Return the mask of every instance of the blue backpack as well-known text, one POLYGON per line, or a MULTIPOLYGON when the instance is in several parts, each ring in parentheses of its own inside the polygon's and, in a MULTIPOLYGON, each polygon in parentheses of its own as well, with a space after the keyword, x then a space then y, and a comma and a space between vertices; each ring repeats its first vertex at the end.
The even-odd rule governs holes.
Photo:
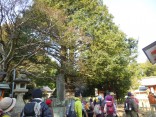
POLYGON ((69 117, 76 117, 76 113, 74 107, 75 109, 75 100, 72 100, 68 106, 67 105, 66 116, 69 117))

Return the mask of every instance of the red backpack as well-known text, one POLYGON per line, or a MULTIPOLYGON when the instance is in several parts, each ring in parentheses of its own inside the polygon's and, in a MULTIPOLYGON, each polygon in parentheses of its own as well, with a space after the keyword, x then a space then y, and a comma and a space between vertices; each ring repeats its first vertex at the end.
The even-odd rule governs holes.
POLYGON ((108 115, 113 115, 113 114, 115 111, 113 102, 112 101, 110 102, 106 102, 107 112, 108 115))

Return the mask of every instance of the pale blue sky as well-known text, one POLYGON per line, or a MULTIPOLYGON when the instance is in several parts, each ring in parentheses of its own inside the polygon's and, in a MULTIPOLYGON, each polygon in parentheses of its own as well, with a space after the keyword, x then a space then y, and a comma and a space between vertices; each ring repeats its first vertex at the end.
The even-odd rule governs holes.
POLYGON ((139 55, 137 59, 138 62, 141 63, 146 61, 147 59, 147 58, 142 50, 142 48, 143 48, 148 45, 155 41, 156 41, 156 0, 103 0, 103 3, 108 7, 109 11, 114 17, 114 21, 120 28, 123 32, 125 32, 128 37, 132 37, 136 39, 139 39, 139 46, 138 44, 139 55))

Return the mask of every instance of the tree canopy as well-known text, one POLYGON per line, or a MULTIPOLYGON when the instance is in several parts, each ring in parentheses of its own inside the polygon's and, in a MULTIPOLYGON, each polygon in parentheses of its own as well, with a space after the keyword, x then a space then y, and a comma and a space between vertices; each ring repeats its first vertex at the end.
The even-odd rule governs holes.
MULTIPOLYGON (((127 37, 125 33, 119 29, 119 28, 113 21, 113 16, 109 12, 106 6, 102 5, 98 0, 93 1, 91 0, 66 0, 68 1, 60 0, 35 0, 28 6, 24 1, 19 5, 25 5, 25 7, 21 6, 18 8, 26 8, 24 9, 20 9, 17 13, 15 5, 16 1, 12 1, 13 3, 7 11, 3 9, 0 14, 6 16, 1 18, 1 28, 0 26, 1 34, 0 49, 1 71, 6 71, 7 73, 11 73, 12 69, 16 68, 20 69, 23 68, 27 70, 27 74, 34 78, 34 81, 40 86, 44 84, 43 81, 55 80, 56 74, 63 74, 63 75, 67 82, 68 79, 72 80, 73 86, 82 86, 82 82, 89 91, 96 87, 102 90, 108 90, 116 92, 118 96, 122 97, 130 87, 132 82, 135 78, 136 73, 133 70, 136 64, 137 50, 137 40, 127 37), (6 14, 11 10, 11 14, 6 14), (38 82, 41 78, 43 82, 38 82)), ((4 8, 5 4, 1 3, 4 8)), ((5 79, 1 79, 2 82, 5 79)))

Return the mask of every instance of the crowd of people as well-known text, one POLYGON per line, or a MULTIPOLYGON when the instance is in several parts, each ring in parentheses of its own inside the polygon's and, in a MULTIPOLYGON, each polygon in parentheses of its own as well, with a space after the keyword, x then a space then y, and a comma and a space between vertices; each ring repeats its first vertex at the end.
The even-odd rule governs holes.
MULTIPOLYGON (((75 94, 75 98, 74 96, 72 105, 71 103, 69 104, 73 106, 67 106, 66 109, 66 117, 118 117, 117 110, 117 103, 114 97, 114 93, 112 92, 107 92, 107 94, 103 97, 104 96, 99 96, 95 98, 91 98, 87 101, 85 100, 84 102, 82 99, 82 95, 80 91, 76 91, 75 94), (71 108, 73 108, 74 112, 70 113, 71 108)), ((26 103, 20 114, 20 117, 30 117, 34 116, 39 117, 54 117, 54 114, 52 104, 52 99, 47 99, 44 101, 43 101, 41 89, 34 89, 32 93, 32 98, 30 102, 26 103)), ((134 94, 130 92, 128 92, 127 96, 125 99, 124 105, 124 109, 126 116, 127 117, 139 117, 139 102, 137 98, 135 98, 134 94)), ((16 99, 14 98, 8 97, 4 97, 0 102, 0 117, 11 117, 11 113, 13 110, 16 104, 16 99)), ((152 106, 156 109, 156 103, 155 96, 150 92, 148 97, 151 105, 152 106)))
MULTIPOLYGON (((46 99, 44 102, 42 97, 42 93, 41 89, 34 89, 32 93, 32 100, 31 98, 30 102, 26 103, 20 114, 20 117, 54 117, 54 115, 53 110, 51 104, 52 106, 52 100, 50 99, 46 99)), ((13 113, 13 110, 16 104, 16 99, 14 98, 8 97, 4 97, 0 102, 0 117, 13 117, 11 113, 12 111, 13 113)))
MULTIPOLYGON (((78 103, 76 100, 79 99, 79 106, 78 107, 75 103, 75 111, 77 116, 75 117, 118 117, 117 108, 117 103, 114 97, 114 93, 110 92, 107 92, 106 96, 103 99, 101 95, 93 100, 91 97, 90 99, 87 103, 87 101, 84 101, 80 102, 81 99, 82 101, 82 94, 81 96, 80 92, 78 96, 78 92, 76 92, 75 98, 76 103, 78 103), (82 110, 84 111, 79 111, 82 110), (81 105, 83 106, 80 106, 81 105)), ((128 92, 127 96, 124 103, 124 109, 126 116, 127 117, 139 117, 139 103, 138 99, 134 96, 134 94, 130 92, 128 92)), ((73 117, 71 116, 66 116, 69 117, 73 117)))
MULTIPOLYGON (((94 99, 92 98, 91 97, 89 101, 82 101, 82 97, 81 92, 77 91, 76 93, 75 91, 75 99, 74 97, 75 103, 75 112, 77 116, 76 117, 117 117, 117 104, 114 98, 114 94, 110 93, 108 92, 106 96, 105 97, 104 99, 102 96, 100 96, 94 99)), ((67 109, 68 112, 67 113, 67 117, 73 117, 75 116, 68 115, 69 113, 69 109, 67 109)))

